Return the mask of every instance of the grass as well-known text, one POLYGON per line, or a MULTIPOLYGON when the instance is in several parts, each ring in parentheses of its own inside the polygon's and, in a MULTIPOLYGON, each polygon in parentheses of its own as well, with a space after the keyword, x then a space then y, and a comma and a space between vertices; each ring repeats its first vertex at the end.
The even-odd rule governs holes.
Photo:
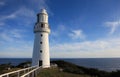
POLYGON ((37 77, 89 77, 91 76, 85 75, 75 74, 66 72, 60 71, 60 69, 56 67, 57 68, 51 68, 45 69, 41 69, 40 72, 37 77))

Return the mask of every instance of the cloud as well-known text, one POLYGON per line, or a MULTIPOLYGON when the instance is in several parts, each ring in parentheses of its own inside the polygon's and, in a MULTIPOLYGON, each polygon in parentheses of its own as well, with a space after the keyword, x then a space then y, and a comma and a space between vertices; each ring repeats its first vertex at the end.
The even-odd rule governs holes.
POLYGON ((109 22, 111 21, 105 23, 107 27, 111 28, 110 32, 108 33, 113 34, 120 25, 120 20, 117 21, 113 21, 109 22))
POLYGON ((11 33, 12 37, 17 38, 22 38, 24 35, 21 34, 26 31, 23 30, 15 29, 14 28, 11 32, 10 30, 10 35, 11 33))
POLYGON ((4 31, 0 33, 1 38, 0 39, 1 40, 8 41, 6 42, 11 42, 22 39, 24 36, 24 32, 23 34, 24 30, 15 29, 11 29, 9 30, 2 30, 4 31))
POLYGON ((5 41, 13 41, 13 37, 12 39, 10 36, 9 37, 7 33, 0 33, 1 39, 5 41))
MULTIPOLYGON (((31 57, 33 48, 33 42, 31 35, 33 34, 30 34, 26 35, 28 31, 29 33, 31 29, 31 26, 33 29, 33 23, 35 23, 34 20, 36 21, 36 13, 38 13, 39 12, 41 8, 45 8, 50 12, 51 12, 49 8, 46 3, 46 0, 29 0, 24 2, 23 0, 22 2, 20 1, 12 0, 12 3, 11 1, 7 1, 6 4, 7 3, 7 7, 5 5, 6 9, 8 7, 10 6, 10 8, 8 9, 3 10, 0 15, 0 57, 14 57, 12 58, 17 57, 31 57), (19 4, 15 6, 17 7, 14 7, 14 3, 19 3, 19 4), (25 37, 29 35, 30 35, 29 37, 25 37), (27 1, 27 5, 26 3, 27 1)), ((0 0, 0 6, 5 4, 5 2, 2 2, 0 0)))
POLYGON ((72 58, 85 58, 90 57, 88 58, 99 57, 119 57, 120 55, 120 51, 119 53, 120 47, 120 40, 119 40, 120 38, 116 38, 112 39, 104 39, 92 41, 88 41, 78 42, 70 43, 58 44, 53 46, 53 44, 50 48, 51 53, 51 57, 64 58, 69 58, 67 57, 72 58))
MULTIPOLYGON (((29 0, 26 6, 25 2, 27 1, 24 2, 23 0, 22 2, 20 1, 13 0, 12 2, 7 1, 8 5, 7 7, 10 7, 8 6, 13 7, 5 10, 6 11, 1 11, 3 12, 7 12, 5 13, 1 13, 0 18, 0 23, 5 23, 7 24, 5 25, 9 25, 9 24, 5 22, 8 21, 6 22, 10 21, 8 22, 12 21, 12 23, 15 23, 17 25, 18 24, 27 26, 33 24, 34 22, 32 21, 36 19, 36 11, 37 9, 37 14, 40 10, 40 9, 45 7, 46 8, 50 10, 46 3, 46 0, 36 0, 32 1, 34 0, 29 0), (20 4, 16 5, 16 7, 13 6, 13 4, 14 2, 16 3, 16 2, 20 4), (15 9, 11 11, 8 10, 11 9, 15 9), (35 7, 30 7, 33 6, 35 7)), ((6 2, 2 2, 1 0, 0 4, 4 4, 6 2)), ((1 25, 3 24, 0 24, 1 25)))
POLYGON ((1 17, 0 21, 3 21, 7 19, 12 19, 16 17, 16 16, 13 12, 13 14, 2 16, 0 16, 1 17))
MULTIPOLYGON (((18 16, 32 17, 36 16, 36 15, 35 11, 36 13, 36 9, 38 13, 40 10, 40 9, 45 8, 50 10, 46 3, 46 0, 36 0, 22 1, 23 2, 19 1, 13 0, 11 1, 7 1, 8 5, 7 7, 9 7, 10 5, 11 8, 4 10, 7 12, 8 10, 8 13, 3 14, 2 16, 2 13, 0 17, 1 19, 0 20, 9 19, 14 18, 18 16), (15 6, 17 7, 12 6, 15 4, 13 3, 19 3, 19 4, 15 6), (9 11, 9 9, 15 9, 13 11, 9 11), (26 4, 27 1, 27 6, 26 4)), ((2 1, 1 0, 0 5, 4 5, 6 3, 2 1)))
POLYGON ((26 8, 25 7, 21 7, 21 8, 11 13, 12 14, 4 15, 0 16, 2 18, 0 20, 2 21, 8 19, 14 19, 20 17, 30 17, 28 18, 36 16, 34 11, 26 8))
POLYGON ((80 30, 72 30, 70 34, 69 32, 69 36, 73 39, 85 39, 85 34, 83 34, 83 31, 79 29, 80 30))
POLYGON ((27 40, 26 36, 28 35, 25 35, 26 31, 26 30, 14 28, 15 29, 7 29, 7 27, 5 31, 4 29, 0 34, 0 57, 5 58, 17 58, 15 57, 20 58, 26 57, 24 58, 29 57, 31 57, 33 48, 33 40, 31 41, 27 40))
MULTIPOLYGON (((61 44, 59 43, 55 45, 51 45, 50 48, 50 56, 53 58, 91 58, 96 57, 94 58, 99 57, 119 57, 120 55, 120 51, 119 53, 120 47, 120 40, 119 40, 120 38, 116 38, 114 39, 108 39, 92 41, 77 42, 73 43, 67 43, 61 44)), ((9 44, 5 44, 7 45, 7 49, 6 46, 2 48, 1 52, 0 53, 0 57, 14 57, 12 58, 17 57, 32 57, 33 43, 33 41, 26 41, 20 40, 20 41, 9 44)))
POLYGON ((34 42, 26 41, 28 42, 24 41, 20 41, 18 42, 14 42, 12 45, 12 43, 8 45, 9 44, 5 44, 7 45, 7 49, 6 46, 2 48, 2 50, 0 52, 0 57, 2 58, 6 57, 4 58, 28 58, 32 57, 33 43, 34 42))
MULTIPOLYGON (((28 30, 28 29, 23 27, 29 27, 30 29, 30 25, 32 28, 33 23, 35 23, 35 19, 36 15, 34 11, 25 7, 22 7, 12 13, 8 14, 9 15, 4 15, 0 16, 1 17, 0 20, 0 30, 5 30, 7 28, 11 29, 11 27, 17 27, 26 29, 27 32, 28 30)), ((16 37, 21 37, 19 36, 21 35, 17 34, 18 32, 14 32, 14 34, 16 37), (16 33, 16 36, 15 34, 16 33)), ((5 39, 6 38, 9 37, 5 35, 7 34, 2 33, 5 39)), ((8 31, 10 31, 9 29, 8 31)))

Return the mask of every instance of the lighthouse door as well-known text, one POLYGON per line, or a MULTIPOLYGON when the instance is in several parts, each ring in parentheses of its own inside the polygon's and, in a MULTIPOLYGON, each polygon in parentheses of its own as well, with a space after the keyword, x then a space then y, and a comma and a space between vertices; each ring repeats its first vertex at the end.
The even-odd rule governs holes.
POLYGON ((42 66, 42 60, 39 61, 39 66, 42 66))

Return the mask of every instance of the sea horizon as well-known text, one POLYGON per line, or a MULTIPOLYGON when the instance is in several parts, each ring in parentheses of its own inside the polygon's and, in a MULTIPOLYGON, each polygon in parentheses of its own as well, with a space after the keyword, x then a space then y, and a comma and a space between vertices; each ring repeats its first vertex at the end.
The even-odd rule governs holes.
MULTIPOLYGON (((85 58, 86 60, 87 58, 98 58, 99 59, 99 58, 120 58, 120 57, 79 57, 84 59, 85 58)), ((67 59, 77 59, 77 58, 75 58, 73 57, 73 58, 68 57, 67 59)), ((8 58, 8 57, 1 57, 0 59, 2 59, 2 58, 8 58)), ((56 59, 64 59, 64 58, 56 58, 56 59)), ((23 59, 27 57, 20 58, 20 59, 23 59)), ((53 58, 50 58, 50 59, 53 59, 53 58)), ((19 58, 16 58, 19 59, 19 58)), ((14 58, 14 57, 13 57, 14 58)), ((11 59, 12 59, 12 58, 11 59)), ((65 59, 66 59, 66 58, 65 59)), ((78 59, 79 59, 79 58, 78 59)))
MULTIPOLYGON (((56 60, 61 60, 75 64, 79 66, 81 66, 89 68, 95 68, 100 70, 109 71, 113 71, 120 70, 120 58, 50 58, 51 61, 56 60)), ((0 58, 0 64, 5 64, 12 63, 10 64, 15 66, 23 62, 30 61, 32 61, 32 58, 0 58)))

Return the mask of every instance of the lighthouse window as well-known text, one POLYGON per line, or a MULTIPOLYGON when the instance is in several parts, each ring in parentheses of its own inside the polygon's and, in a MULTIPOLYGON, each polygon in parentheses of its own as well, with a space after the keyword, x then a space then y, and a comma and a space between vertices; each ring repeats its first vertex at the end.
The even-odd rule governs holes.
POLYGON ((42 29, 44 26, 42 23, 41 25, 42 29))
POLYGON ((37 15, 37 22, 39 22, 39 15, 37 15))
POLYGON ((39 43, 42 44, 42 42, 39 43))
POLYGON ((41 38, 43 36, 41 33, 41 38))
POLYGON ((42 50, 40 50, 40 53, 42 53, 42 50))

